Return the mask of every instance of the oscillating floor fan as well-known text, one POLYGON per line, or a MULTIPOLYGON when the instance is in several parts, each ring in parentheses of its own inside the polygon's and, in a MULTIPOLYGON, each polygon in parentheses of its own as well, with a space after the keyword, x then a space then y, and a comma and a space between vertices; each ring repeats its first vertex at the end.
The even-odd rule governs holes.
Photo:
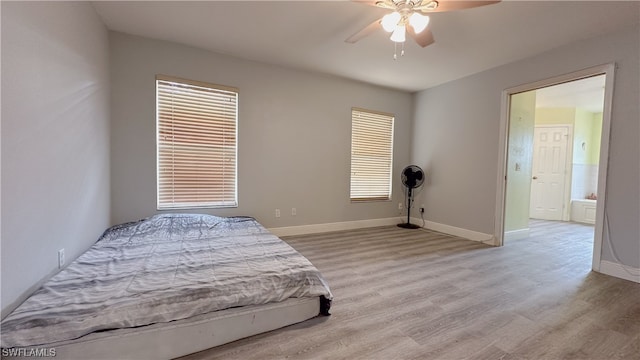
POLYGON ((415 165, 409 165, 402 170, 401 177, 402 184, 407 188, 406 196, 407 218, 407 222, 396 225, 399 227, 410 229, 416 229, 421 227, 410 223, 410 213, 413 201, 413 189, 420 187, 423 184, 425 176, 423 170, 419 167, 415 165))

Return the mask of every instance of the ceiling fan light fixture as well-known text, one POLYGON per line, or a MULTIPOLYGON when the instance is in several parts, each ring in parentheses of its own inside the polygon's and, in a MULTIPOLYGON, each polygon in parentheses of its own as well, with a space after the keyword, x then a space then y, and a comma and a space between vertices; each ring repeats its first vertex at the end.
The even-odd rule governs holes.
POLYGON ((345 40, 345 42, 352 44, 382 28, 388 33, 391 33, 390 38, 394 43, 395 53, 393 59, 397 59, 398 48, 400 48, 400 56, 404 55, 404 43, 409 29, 409 35, 419 46, 423 48, 435 42, 433 34, 429 28, 430 18, 426 15, 432 12, 448 12, 484 6, 502 2, 499 0, 467 0, 463 1, 449 0, 352 0, 352 1, 384 9, 388 11, 383 17, 379 18, 345 40))
POLYGON ((397 25, 395 29, 390 37, 391 40, 397 43, 401 43, 405 42, 406 38, 406 29, 405 25, 397 25))
POLYGON ((414 30, 416 34, 421 33, 428 25, 430 20, 428 16, 425 16, 420 14, 416 12, 413 12, 409 18, 409 23, 412 27, 414 30))
POLYGON ((381 24, 383 28, 386 32, 391 32, 395 30, 402 16, 399 12, 396 11, 391 13, 384 16, 383 17, 381 21, 381 24))

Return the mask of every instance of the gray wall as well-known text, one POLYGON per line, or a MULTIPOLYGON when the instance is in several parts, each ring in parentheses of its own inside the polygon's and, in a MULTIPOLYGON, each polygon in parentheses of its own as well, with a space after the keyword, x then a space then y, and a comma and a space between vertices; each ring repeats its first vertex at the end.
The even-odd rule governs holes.
POLYGON ((640 80, 639 59, 640 29, 636 26, 625 31, 577 42, 540 55, 493 69, 417 93, 415 97, 415 118, 413 126, 412 161, 427 168, 429 182, 417 201, 426 204, 426 219, 437 222, 493 235, 495 218, 496 177, 498 166, 501 91, 507 88, 572 72, 597 65, 614 62, 620 67, 616 71, 611 127, 610 156, 607 183, 608 190, 605 207, 609 222, 610 236, 604 234, 602 260, 619 262, 636 268, 640 267, 640 170, 640 141, 639 114, 640 80), (611 248, 615 249, 616 256, 612 255, 611 248))
POLYGON ((392 217, 398 215, 397 207, 403 196, 399 182, 394 179, 393 201, 353 204, 349 201, 351 107, 361 107, 395 114, 394 175, 409 161, 410 124, 412 117, 412 95, 334 77, 293 70, 230 57, 174 43, 154 40, 117 33, 111 33, 111 142, 112 222, 117 223, 139 219, 158 213, 156 209, 155 78, 156 73, 239 88, 239 108, 238 207, 231 209, 211 209, 199 211, 221 216, 248 215, 256 218, 268 227, 276 227, 392 217), (274 213, 276 208, 281 209, 282 217, 276 220, 274 213), (291 216, 291 207, 297 208, 297 216, 291 216))
POLYGON ((108 33, 89 3, 39 3, 2 1, 2 59, 1 162, 2 166, 1 233, 1 300, 3 316, 45 279, 57 270, 57 250, 65 247, 68 263, 91 245, 109 224, 109 114, 108 33))

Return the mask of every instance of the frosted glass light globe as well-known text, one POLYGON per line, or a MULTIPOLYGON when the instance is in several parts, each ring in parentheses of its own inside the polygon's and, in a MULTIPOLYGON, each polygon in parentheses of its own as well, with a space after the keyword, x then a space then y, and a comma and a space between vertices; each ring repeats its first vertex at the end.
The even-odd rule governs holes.
POLYGON ((392 41, 400 43, 405 42, 406 38, 406 27, 403 25, 397 25, 390 38, 392 41))
POLYGON ((399 22, 401 18, 401 14, 397 12, 393 12, 382 17, 381 24, 383 28, 386 32, 390 32, 394 31, 399 22))
POLYGON ((427 16, 422 15, 418 13, 414 12, 410 17, 409 20, 409 24, 411 25, 415 32, 417 34, 423 31, 427 26, 429 22, 429 17, 427 16))

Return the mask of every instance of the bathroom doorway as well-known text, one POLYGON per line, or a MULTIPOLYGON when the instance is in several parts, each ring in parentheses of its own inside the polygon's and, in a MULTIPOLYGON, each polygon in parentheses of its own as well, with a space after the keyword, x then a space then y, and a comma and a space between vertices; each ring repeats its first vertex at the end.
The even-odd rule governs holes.
POLYGON ((598 270, 602 239, 602 218, 603 208, 598 200, 604 197, 610 114, 610 89, 613 79, 613 65, 607 65, 552 79, 505 90, 503 104, 504 162, 505 166, 499 178, 500 208, 497 213, 496 232, 497 245, 505 245, 510 241, 528 239, 531 235, 532 224, 539 229, 542 222, 553 221, 552 226, 546 227, 556 229, 564 224, 580 224, 592 229, 589 246, 594 248, 593 268, 598 270))
POLYGON ((569 221, 594 225, 598 186, 598 173, 602 131, 604 106, 605 75, 598 75, 536 90, 536 100, 530 218, 546 220, 569 221))

